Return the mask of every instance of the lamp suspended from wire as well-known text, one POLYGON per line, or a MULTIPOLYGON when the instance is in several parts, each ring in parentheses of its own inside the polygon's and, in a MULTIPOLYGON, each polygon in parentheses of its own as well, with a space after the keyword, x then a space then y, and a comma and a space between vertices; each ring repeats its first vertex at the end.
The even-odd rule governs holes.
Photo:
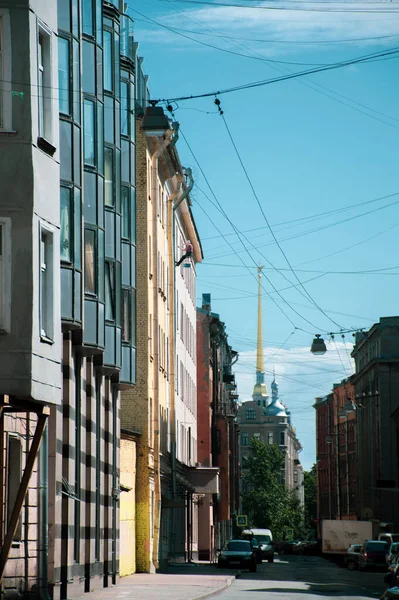
POLYGON ((313 340, 310 350, 313 355, 320 356, 325 354, 327 350, 327 348, 323 338, 322 338, 320 334, 316 334, 316 336, 313 340))
POLYGON ((146 136, 151 137, 151 136, 158 137, 163 137, 170 128, 170 124, 169 120, 165 114, 162 107, 156 106, 154 101, 152 101, 150 106, 146 107, 143 118, 142 117, 141 127, 146 136))

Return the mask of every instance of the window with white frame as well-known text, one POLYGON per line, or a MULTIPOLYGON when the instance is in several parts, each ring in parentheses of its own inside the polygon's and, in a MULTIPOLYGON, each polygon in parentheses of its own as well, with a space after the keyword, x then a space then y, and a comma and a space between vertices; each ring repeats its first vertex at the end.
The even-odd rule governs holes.
POLYGON ((54 282, 53 273, 54 269, 53 250, 53 233, 45 228, 41 227, 40 232, 40 287, 39 291, 40 295, 40 334, 42 341, 53 341, 54 335, 54 282))
POLYGON ((0 217, 0 333, 10 333, 11 317, 11 220, 8 218, 4 218, 0 217))
POLYGON ((37 52, 38 62, 38 115, 39 137, 51 142, 52 138, 52 110, 51 101, 52 96, 51 92, 52 88, 51 71, 51 31, 43 23, 39 22, 38 27, 37 52))
POLYGON ((9 11, 5 9, 0 8, 0 131, 12 131, 12 93, 11 82, 12 78, 11 61, 11 35, 9 11))

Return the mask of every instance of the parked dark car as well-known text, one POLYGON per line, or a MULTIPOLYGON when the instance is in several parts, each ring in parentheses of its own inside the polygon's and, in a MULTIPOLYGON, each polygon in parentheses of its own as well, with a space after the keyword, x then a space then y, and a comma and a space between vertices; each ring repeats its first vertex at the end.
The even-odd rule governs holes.
POLYGON ((344 565, 350 570, 354 570, 358 568, 359 564, 360 556, 362 549, 362 544, 352 544, 344 554, 344 565))
POLYGON ((279 542, 276 549, 280 555, 287 554, 295 554, 298 552, 301 542, 300 540, 295 540, 291 541, 285 541, 279 542))
POLYGON ((399 555, 399 543, 395 542, 390 545, 389 553, 388 551, 387 558, 387 565, 389 568, 392 564, 396 563, 399 555))
POLYGON ((296 553, 300 554, 311 555, 315 556, 321 554, 321 545, 319 541, 315 539, 311 539, 313 540, 309 540, 301 541, 297 542, 296 553))
POLYGON ((361 550, 359 561, 359 570, 365 570, 371 567, 375 568, 382 567, 386 567, 386 557, 389 551, 389 544, 383 541, 371 540, 364 543, 361 550))
POLYGON ((248 570, 255 573, 257 569, 257 564, 256 553, 253 549, 250 542, 246 540, 229 540, 223 547, 218 556, 217 566, 220 568, 236 565, 248 570))

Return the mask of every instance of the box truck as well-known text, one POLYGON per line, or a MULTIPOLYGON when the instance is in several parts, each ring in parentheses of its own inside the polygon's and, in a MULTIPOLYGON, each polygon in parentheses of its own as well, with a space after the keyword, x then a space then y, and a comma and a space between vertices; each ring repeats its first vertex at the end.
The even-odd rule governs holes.
POLYGON ((377 539, 380 529, 379 524, 371 521, 339 520, 322 520, 322 553, 343 554, 351 544, 362 544, 367 540, 377 539))

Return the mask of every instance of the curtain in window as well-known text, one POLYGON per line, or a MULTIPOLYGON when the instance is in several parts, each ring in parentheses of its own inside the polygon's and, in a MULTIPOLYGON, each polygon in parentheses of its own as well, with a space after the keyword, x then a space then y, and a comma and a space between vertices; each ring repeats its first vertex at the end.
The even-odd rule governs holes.
POLYGON ((131 302, 130 301, 130 290, 124 288, 122 291, 123 296, 122 297, 122 341, 129 342, 131 337, 131 311, 130 306, 131 302))
POLYGON ((91 294, 96 294, 96 281, 95 258, 95 232, 92 230, 86 230, 85 233, 85 292, 91 294))
POLYGON ((105 146, 104 153, 104 169, 105 173, 104 194, 104 202, 106 206, 114 206, 113 182, 114 170, 114 162, 113 149, 105 146))
POLYGON ((84 102, 84 162, 89 165, 94 166, 95 162, 95 115, 94 102, 85 99, 84 102))
POLYGON ((71 262, 71 190, 68 188, 61 188, 61 194, 60 227, 60 256, 62 261, 71 262))

